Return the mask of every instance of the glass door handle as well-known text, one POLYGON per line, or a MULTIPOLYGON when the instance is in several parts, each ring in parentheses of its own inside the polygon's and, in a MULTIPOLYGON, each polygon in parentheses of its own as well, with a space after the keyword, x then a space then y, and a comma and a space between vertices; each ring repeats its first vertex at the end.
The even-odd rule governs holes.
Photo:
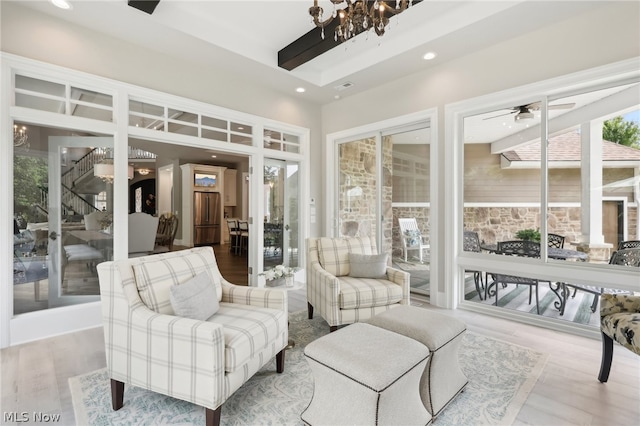
POLYGON ((284 226, 284 229, 288 231, 290 228, 288 224, 284 226))
POLYGON ((58 235, 55 231, 51 231, 50 235, 49 233, 49 238, 52 240, 56 240, 58 236, 58 235))

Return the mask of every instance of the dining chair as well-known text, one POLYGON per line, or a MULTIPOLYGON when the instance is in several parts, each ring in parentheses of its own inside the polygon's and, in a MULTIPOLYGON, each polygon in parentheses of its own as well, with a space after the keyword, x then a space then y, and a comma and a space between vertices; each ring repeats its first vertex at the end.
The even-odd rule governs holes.
MULTIPOLYGON (((540 280, 533 278, 523 277, 512 275, 497 273, 491 273, 493 279, 492 288, 495 283, 495 303, 498 307, 498 291, 500 284, 504 285, 508 284, 525 285, 529 286, 529 304, 531 304, 533 291, 535 288, 536 308, 537 313, 540 315, 538 287, 540 280)), ((497 254, 525 257, 540 257, 540 243, 527 240, 515 240, 511 241, 497 242, 497 254)), ((488 288, 488 296, 494 296, 490 288, 488 288)))
MULTIPOLYGON (((481 252, 480 242, 479 237, 477 232, 473 231, 465 230, 463 234, 463 250, 471 252, 481 252)), ((482 276, 482 272, 477 270, 465 270, 465 272, 473 273, 475 287, 478 294, 480 300, 483 300, 482 291, 480 290, 484 290, 484 299, 486 299, 486 287, 483 280, 482 276)))
POLYGON ((238 228, 240 235, 240 253, 248 252, 249 227, 248 221, 238 221, 238 228))
POLYGON ((240 231, 238 225, 238 221, 235 219, 226 219, 229 236, 229 252, 233 251, 235 255, 239 253, 240 247, 240 231))

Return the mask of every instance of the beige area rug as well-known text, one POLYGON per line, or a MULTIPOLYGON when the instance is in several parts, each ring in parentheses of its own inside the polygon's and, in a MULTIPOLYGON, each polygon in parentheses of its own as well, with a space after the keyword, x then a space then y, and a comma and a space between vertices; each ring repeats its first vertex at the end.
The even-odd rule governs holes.
MULTIPOLYGON (((461 425, 508 425, 513 423, 520 409, 539 377, 547 359, 547 355, 524 347, 467 332, 464 338, 459 355, 461 367, 469 379, 468 387, 441 413, 436 422, 436 426, 461 425)), ((287 352, 284 374, 275 374, 275 360, 269 363, 242 387, 223 405, 221 425, 301 425, 300 415, 310 402, 313 391, 313 378, 303 353, 304 346, 328 332, 328 325, 318 315, 312 320, 306 319, 306 310, 290 315, 290 337, 296 342, 296 346, 287 352)), ((124 407, 116 412, 112 411, 108 376, 104 368, 87 374, 69 379, 76 422, 83 425, 156 425, 160 424, 185 425, 204 424, 204 409, 189 403, 131 386, 125 386, 124 407)))

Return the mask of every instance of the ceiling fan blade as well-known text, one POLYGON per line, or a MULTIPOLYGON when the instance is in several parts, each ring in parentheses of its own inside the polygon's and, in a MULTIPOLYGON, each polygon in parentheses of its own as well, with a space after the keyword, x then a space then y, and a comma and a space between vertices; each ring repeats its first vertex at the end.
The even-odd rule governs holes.
POLYGON ((566 104, 560 104, 550 105, 549 104, 548 109, 570 109, 574 107, 575 105, 575 103, 564 103, 566 104))
MULTIPOLYGON (((565 104, 560 104, 548 105, 548 109, 550 110, 559 109, 570 109, 574 107, 576 103, 563 103, 565 104)), ((523 107, 528 109, 532 111, 539 111, 541 107, 541 102, 537 101, 524 106, 523 107)))
POLYGON ((485 118, 482 120, 487 120, 499 117, 510 115, 515 113, 517 111, 512 111, 510 112, 501 114, 485 118))

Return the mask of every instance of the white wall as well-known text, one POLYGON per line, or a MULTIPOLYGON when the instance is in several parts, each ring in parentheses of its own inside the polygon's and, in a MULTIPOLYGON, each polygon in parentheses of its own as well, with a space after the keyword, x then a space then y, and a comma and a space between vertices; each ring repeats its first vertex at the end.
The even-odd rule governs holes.
MULTIPOLYGON (((428 68, 422 72, 398 78, 368 91, 349 97, 322 107, 323 139, 328 134, 431 108, 438 107, 438 124, 439 164, 444 164, 444 106, 450 103, 504 90, 635 57, 640 56, 640 2, 603 2, 604 6, 590 12, 578 15, 543 29, 524 34, 461 58, 428 68)), ((444 230, 447 225, 452 226, 451 218, 446 217, 443 210, 445 193, 441 189, 438 200, 431 200, 440 218, 440 228, 432 231, 438 233, 438 240, 447 245, 444 230)), ((439 291, 444 291, 445 281, 444 255, 438 258, 438 275, 435 280, 439 291)), ((440 171, 438 182, 445 182, 447 177, 443 166, 440 171)), ((447 247, 440 247, 441 253, 447 247)))

